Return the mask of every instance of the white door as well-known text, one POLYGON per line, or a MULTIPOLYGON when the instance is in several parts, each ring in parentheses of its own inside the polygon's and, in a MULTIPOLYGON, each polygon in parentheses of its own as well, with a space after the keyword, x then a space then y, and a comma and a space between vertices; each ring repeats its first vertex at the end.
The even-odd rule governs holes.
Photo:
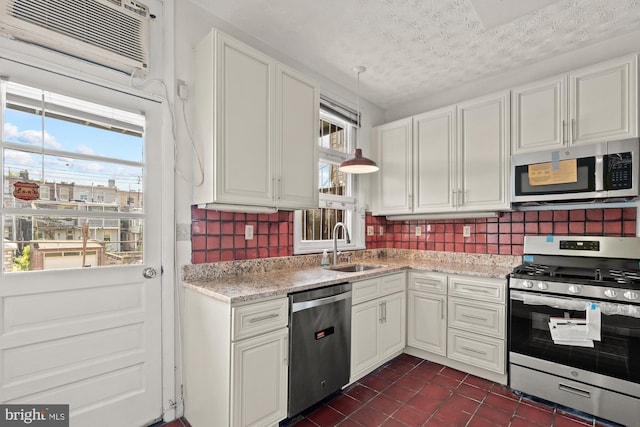
POLYGON ((406 328, 406 296, 404 292, 401 292, 387 296, 382 300, 383 306, 383 321, 380 326, 380 358, 384 359, 400 351, 405 347, 406 339, 405 326, 406 328))
POLYGON ((1 156, 3 199, 1 210, 3 248, 18 248, 20 252, 12 254, 15 263, 4 263, 0 288, 0 403, 70 404, 70 426, 144 426, 162 417, 161 361, 161 196, 160 103, 2 60, 0 73, 9 79, 2 82, 3 139, 1 156), (44 257, 65 259, 65 262, 44 263, 44 257))

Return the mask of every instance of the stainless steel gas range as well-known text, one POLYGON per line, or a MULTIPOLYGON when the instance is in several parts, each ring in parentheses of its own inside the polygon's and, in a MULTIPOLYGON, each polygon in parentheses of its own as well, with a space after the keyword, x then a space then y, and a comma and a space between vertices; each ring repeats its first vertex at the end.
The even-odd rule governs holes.
POLYGON ((513 389, 629 426, 640 426, 640 238, 555 236, 525 236, 523 263, 514 269, 509 278, 509 381, 513 389))

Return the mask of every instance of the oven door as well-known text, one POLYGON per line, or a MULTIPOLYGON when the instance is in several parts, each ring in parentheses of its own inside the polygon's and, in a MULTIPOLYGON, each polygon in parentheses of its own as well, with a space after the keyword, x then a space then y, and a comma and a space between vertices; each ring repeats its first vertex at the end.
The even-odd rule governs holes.
POLYGON ((637 362, 640 358, 640 306, 582 299, 573 297, 566 297, 515 290, 510 290, 509 350, 512 360, 515 353, 542 360, 640 384, 640 369, 637 369, 637 362), (549 326, 551 318, 578 319, 586 319, 587 302, 594 302, 600 309, 600 341, 593 341, 593 348, 574 345, 558 344, 552 337, 549 326))

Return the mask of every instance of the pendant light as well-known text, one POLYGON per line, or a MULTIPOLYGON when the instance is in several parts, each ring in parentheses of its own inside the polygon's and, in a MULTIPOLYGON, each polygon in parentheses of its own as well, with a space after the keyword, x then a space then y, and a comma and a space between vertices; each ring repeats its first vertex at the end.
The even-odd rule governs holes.
MULTIPOLYGON (((363 157, 362 153, 362 149, 358 148, 355 148, 354 157, 342 162, 339 167, 339 170, 344 173, 359 174, 371 173, 379 170, 379 168, 373 160, 363 157)), ((357 66, 352 70, 357 73, 357 125, 354 134, 357 147, 357 134, 360 127, 360 116, 359 93, 359 88, 360 74, 366 71, 365 66, 357 66)))

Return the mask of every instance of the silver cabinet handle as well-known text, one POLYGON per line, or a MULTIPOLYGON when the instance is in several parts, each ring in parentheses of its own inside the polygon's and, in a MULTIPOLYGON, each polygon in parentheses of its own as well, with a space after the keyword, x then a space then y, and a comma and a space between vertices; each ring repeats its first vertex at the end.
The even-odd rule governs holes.
POLYGON ((460 349, 465 350, 474 353, 486 356, 487 354, 486 352, 478 350, 468 347, 463 347, 460 349))
POLYGON ((567 126, 566 122, 563 118, 562 123, 562 142, 565 143, 567 142, 567 131, 566 133, 567 126))
POLYGON ((576 139, 575 134, 576 136, 576 123, 575 118, 572 118, 571 121, 571 134, 570 143, 573 143, 576 139))
POLYGON ((453 207, 456 207, 457 205, 457 192, 456 190, 452 190, 452 203, 453 207))
POLYGON ((558 385, 559 390, 574 394, 583 397, 587 398, 591 398, 591 394, 589 391, 576 388, 572 386, 560 383, 558 385))
POLYGON ((276 313, 272 313, 270 314, 258 317, 251 318, 249 321, 249 323, 256 323, 275 318, 279 316, 280 315, 276 313))
POLYGON ((462 317, 470 319, 477 320, 485 322, 489 319, 483 317, 470 315, 464 314, 462 314, 462 317))
POLYGON ((439 306, 440 318, 443 319, 444 319, 444 308, 443 310, 444 305, 443 301, 439 301, 439 306))
POLYGON ((459 189, 457 193, 458 197, 457 205, 458 207, 463 205, 464 203, 464 194, 462 194, 467 192, 460 189, 459 189))
POLYGON ((480 289, 467 287, 462 287, 459 289, 473 293, 490 294, 490 291, 484 289, 480 289))

